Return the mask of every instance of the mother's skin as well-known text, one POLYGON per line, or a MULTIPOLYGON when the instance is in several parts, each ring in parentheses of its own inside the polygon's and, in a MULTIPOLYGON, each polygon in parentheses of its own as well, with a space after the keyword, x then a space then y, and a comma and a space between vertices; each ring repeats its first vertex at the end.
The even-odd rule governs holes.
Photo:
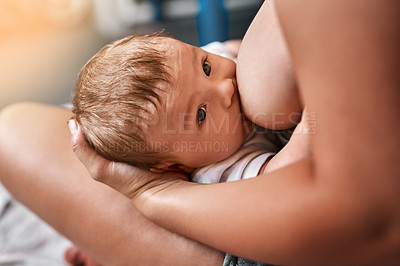
POLYGON ((248 30, 242 42, 242 46, 239 52, 237 62, 237 79, 241 97, 242 109, 246 117, 252 120, 253 122, 266 128, 275 129, 285 129, 293 127, 298 123, 302 109, 299 97, 294 74, 293 65, 281 28, 276 12, 274 1, 265 1, 258 14, 253 21, 248 30))
MULTIPOLYGON (((221 265, 224 254, 201 244, 169 232, 154 224, 141 215, 129 200, 110 188, 94 181, 72 151, 70 143, 70 134, 66 123, 72 115, 70 111, 58 107, 28 103, 20 103, 5 108, 0 115, 0 175, 1 181, 17 199, 23 203, 48 223, 71 240, 78 246, 104 265, 221 265)), ((261 10, 258 16, 267 21, 277 21, 270 8, 261 10)), ((273 36, 281 33, 275 24, 268 29, 273 36)), ((273 45, 279 46, 283 43, 273 43, 273 45)))
MULTIPOLYGON (((181 181, 143 193, 145 201, 141 210, 152 220, 171 231, 236 255, 278 264, 398 264, 400 260, 400 179, 400 167, 397 163, 400 153, 400 142, 397 136, 400 129, 399 116, 400 112, 399 65, 400 25, 398 21, 400 2, 390 0, 364 2, 362 6, 355 0, 340 2, 334 0, 297 2, 289 0, 279 0, 277 5, 284 31, 293 60, 300 94, 309 113, 315 113, 315 132, 310 136, 312 153, 308 158, 268 174, 253 179, 210 185, 202 185, 181 181)), ((239 54, 243 52, 257 53, 265 46, 256 42, 247 42, 247 48, 242 47, 239 54)), ((105 182, 122 179, 118 174, 92 172, 94 178, 105 178, 105 182)), ((238 76, 250 74, 255 69, 239 60, 238 76)), ((254 90, 262 91, 266 84, 253 82, 254 90)), ((256 38, 257 31, 249 31, 246 38, 256 38)), ((265 61, 259 60, 259 68, 264 66, 265 61)), ((264 97, 255 99, 264 103, 264 97)), ((91 170, 98 168, 89 163, 91 170)))
MULTIPOLYGON (((193 184, 178 195, 168 195, 169 191, 159 195, 184 203, 179 197, 187 198, 185 192, 194 197, 231 201, 226 206, 232 206, 231 196, 239 210, 230 210, 257 219, 251 230, 243 230, 230 244, 219 237, 227 232, 216 232, 214 226, 201 233, 191 229, 186 219, 203 219, 202 213, 194 207, 193 212, 179 215, 180 210, 173 205, 168 218, 173 219, 176 212, 181 221, 159 219, 158 223, 176 222, 175 229, 215 247, 253 258, 283 264, 338 263, 385 264, 399 262, 400 213, 398 206, 400 195, 399 141, 396 134, 400 131, 398 120, 400 99, 398 68, 400 30, 397 19, 400 3, 396 1, 370 1, 361 6, 358 1, 337 2, 333 0, 298 2, 290 0, 279 0, 277 7, 293 59, 301 95, 309 111, 317 113, 318 131, 312 138, 312 157, 262 178, 241 182, 213 185, 199 193, 193 184)), ((180 237, 173 235, 149 222, 126 200, 113 191, 90 180, 84 168, 73 156, 69 149, 68 133, 64 121, 70 117, 67 112, 26 105, 13 107, 2 113, 0 124, 0 165, 2 181, 18 199, 38 213, 47 221, 105 264, 121 263, 145 265, 157 256, 168 257, 168 252, 152 240, 160 238, 168 244, 181 241, 180 237), (48 162, 48 167, 42 168, 43 161, 48 162), (61 220, 57 210, 65 214, 61 220), (61 141, 52 132, 60 134, 61 141), (143 259, 134 256, 137 251, 143 259)), ((175 258, 184 250, 196 251, 198 243, 188 244, 186 239, 172 251, 175 258)), ((214 213, 222 224, 229 225, 219 213, 214 213)), ((243 65, 240 76, 253 70, 243 65)), ((261 47, 253 47, 248 50, 257 51, 261 47)), ((248 226, 248 220, 238 222, 248 226)), ((206 253, 211 251, 203 246, 206 253)))
POLYGON ((222 264, 223 254, 205 246, 171 233, 154 224, 144 217, 126 197, 114 190, 100 183, 93 181, 84 167, 72 152, 70 142, 70 133, 66 123, 72 114, 67 110, 57 107, 25 103, 11 106, 1 113, 0 124, 0 176, 3 183, 16 199, 23 203, 48 223, 75 243, 79 247, 104 265, 194 265, 218 265, 222 264))

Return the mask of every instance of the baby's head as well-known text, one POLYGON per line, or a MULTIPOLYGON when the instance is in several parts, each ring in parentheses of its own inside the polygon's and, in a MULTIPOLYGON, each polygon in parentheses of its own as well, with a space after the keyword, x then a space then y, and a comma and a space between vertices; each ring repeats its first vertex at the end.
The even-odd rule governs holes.
POLYGON ((115 42, 104 47, 83 67, 78 77, 73 102, 73 113, 90 143, 100 155, 111 160, 124 162, 141 168, 162 170, 181 169, 187 170, 217 162, 229 156, 239 148, 246 135, 246 129, 243 124, 235 75, 236 66, 233 61, 209 53, 166 36, 156 34, 141 36, 131 36, 115 42))

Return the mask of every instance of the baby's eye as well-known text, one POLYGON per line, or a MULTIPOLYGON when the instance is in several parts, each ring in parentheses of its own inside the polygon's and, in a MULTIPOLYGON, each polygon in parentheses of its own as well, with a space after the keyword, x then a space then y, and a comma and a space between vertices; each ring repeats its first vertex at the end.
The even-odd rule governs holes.
POLYGON ((207 62, 205 61, 203 64, 203 70, 206 75, 209 76, 211 72, 211 65, 207 62))
POLYGON ((197 116, 198 125, 200 126, 204 121, 206 117, 206 107, 205 105, 201 107, 200 107, 198 111, 197 116))

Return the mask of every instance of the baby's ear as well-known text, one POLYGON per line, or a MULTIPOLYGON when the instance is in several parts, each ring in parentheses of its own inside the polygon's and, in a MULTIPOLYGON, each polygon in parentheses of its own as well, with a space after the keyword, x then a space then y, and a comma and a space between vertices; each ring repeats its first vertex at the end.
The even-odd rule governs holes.
POLYGON ((151 173, 152 172, 159 173, 163 173, 167 171, 171 171, 170 167, 171 168, 174 164, 175 163, 160 163, 158 164, 157 164, 150 168, 151 173))
POLYGON ((151 167, 149 170, 152 172, 156 173, 160 173, 160 174, 165 172, 165 171, 160 169, 151 167))
POLYGON ((193 173, 196 168, 191 167, 184 165, 176 165, 176 170, 177 168, 179 172, 182 172, 186 174, 190 174, 193 173))
POLYGON ((150 167, 150 171, 157 173, 172 172, 179 172, 185 174, 191 174, 195 169, 196 168, 189 167, 181 164, 167 163, 160 163, 151 168, 150 167))

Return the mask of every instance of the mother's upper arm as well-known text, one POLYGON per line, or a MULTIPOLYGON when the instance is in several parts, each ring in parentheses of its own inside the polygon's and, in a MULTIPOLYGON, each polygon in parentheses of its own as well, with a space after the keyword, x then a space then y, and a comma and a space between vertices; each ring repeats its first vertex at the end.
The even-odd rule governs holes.
POLYGON ((395 163, 399 149, 393 149, 393 145, 398 142, 400 103, 400 75, 399 61, 400 55, 400 27, 398 15, 400 11, 400 2, 391 0, 375 1, 367 1, 362 5, 356 0, 351 0, 344 2, 329 0, 321 2, 317 0, 303 2, 282 0, 276 4, 282 26, 294 64, 300 90, 308 110, 316 114, 317 133, 313 139, 313 153, 319 170, 328 172, 332 165, 339 164, 345 173, 361 175, 365 184, 367 176, 375 182, 377 176, 383 176, 395 169, 388 167, 388 161, 395 163))
POLYGON ((256 16, 248 30, 244 38, 238 54, 237 77, 242 104, 243 111, 247 118, 264 127, 274 129, 282 129, 294 127, 297 122, 299 122, 301 110, 301 105, 295 81, 293 68, 290 56, 284 39, 281 30, 274 6, 274 1, 265 1, 256 16))
MULTIPOLYGON (((364 254, 369 254, 369 261, 373 262, 372 257, 379 258, 375 263, 394 264, 400 260, 400 210, 398 204, 400 200, 400 168, 398 161, 400 154, 400 142, 398 136, 400 129, 400 89, 400 63, 400 25, 399 20, 400 2, 391 0, 367 1, 350 0, 346 1, 327 0, 323 1, 315 0, 303 1, 279 0, 276 5, 281 23, 295 67, 300 91, 308 110, 316 114, 317 133, 312 137, 311 146, 313 157, 313 172, 318 183, 342 198, 346 197, 353 205, 352 211, 357 212, 361 211, 361 215, 352 221, 353 225, 363 224, 364 229, 358 237, 359 247, 363 246, 364 254)), ((351 228, 343 232, 337 232, 344 235, 349 232, 351 228)))

